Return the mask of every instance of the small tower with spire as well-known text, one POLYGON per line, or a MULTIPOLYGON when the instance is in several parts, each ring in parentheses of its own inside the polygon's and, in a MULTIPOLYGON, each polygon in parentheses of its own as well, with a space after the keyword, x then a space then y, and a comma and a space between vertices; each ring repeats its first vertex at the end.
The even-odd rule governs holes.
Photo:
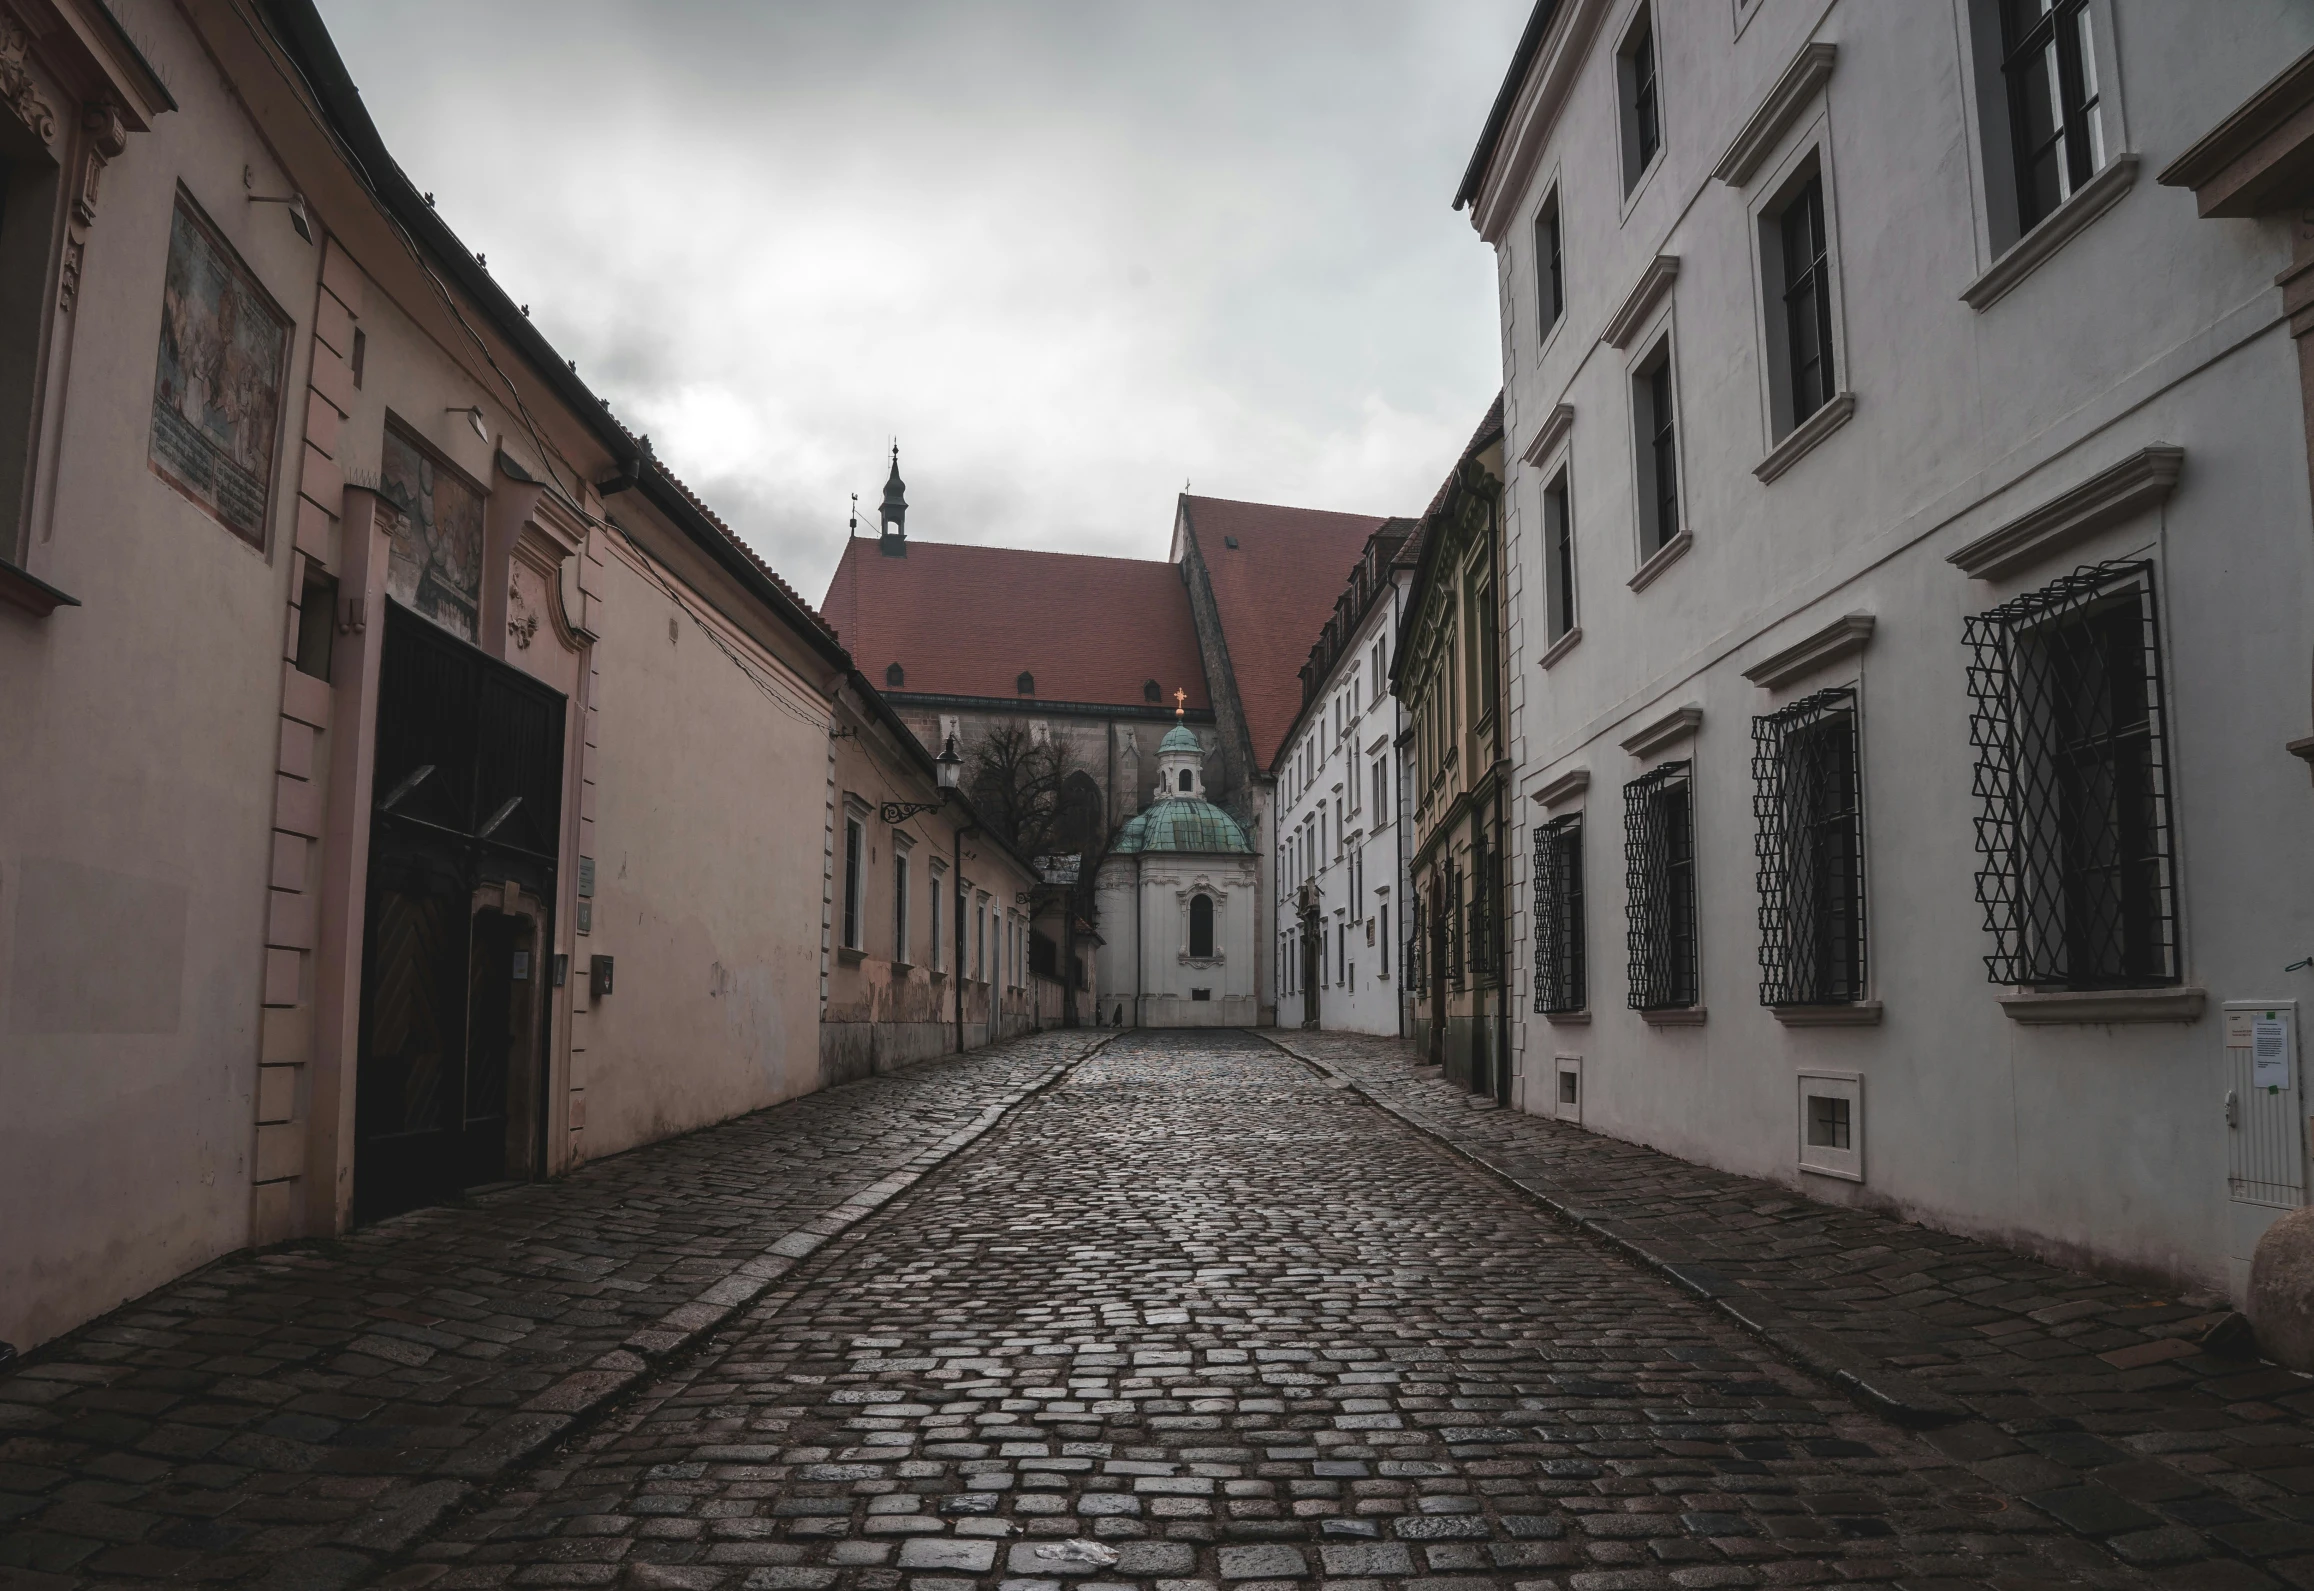
POLYGON ((904 486, 898 467, 898 450, 896 440, 892 447, 891 468, 884 490, 880 513, 881 526, 878 545, 882 554, 889 557, 906 557, 907 547, 904 524, 906 509, 904 486))

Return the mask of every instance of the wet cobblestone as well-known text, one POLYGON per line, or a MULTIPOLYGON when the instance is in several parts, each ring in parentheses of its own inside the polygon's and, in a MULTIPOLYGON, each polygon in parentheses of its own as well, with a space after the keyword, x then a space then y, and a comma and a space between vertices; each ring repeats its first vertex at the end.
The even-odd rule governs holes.
POLYGON ((821 1252, 544 1466, 413 1547, 391 1580, 398 1588, 633 1587, 640 1591, 1222 1591, 1541 1588, 1569 1591, 1684 1591, 1826 1584, 2251 1586, 2265 1577, 2223 1562, 2150 1573, 2125 1565, 1917 1435, 1885 1423, 1663 1278, 1566 1225, 1265 1041, 1236 1035, 1125 1035, 968 1153, 821 1252))
POLYGON ((1451 1086, 1398 1041, 1295 1031, 1275 1039, 1682 1285, 1803 1360, 1912 1402, 1944 1422, 1925 1439, 1994 1489, 2137 1564, 2161 1566, 2177 1581, 2217 1585, 2314 1585, 2314 1381, 2199 1341, 2228 1314, 2221 1300, 2167 1297, 2045 1263, 1998 1245, 1914 1225, 1879 1212, 1817 1203, 1769 1183, 1716 1171, 1558 1121, 1500 1109, 1451 1086))
POLYGON ((1039 1036, 834 1089, 714 1128, 587 1165, 572 1175, 386 1221, 341 1239, 227 1258, 43 1348, 0 1384, 0 1588, 62 1591, 77 1584, 259 1581, 270 1591, 330 1591, 371 1575, 379 1559, 415 1541, 480 1484, 516 1466, 772 1283, 804 1256, 960 1148, 1099 1037, 1085 1032, 1039 1036))

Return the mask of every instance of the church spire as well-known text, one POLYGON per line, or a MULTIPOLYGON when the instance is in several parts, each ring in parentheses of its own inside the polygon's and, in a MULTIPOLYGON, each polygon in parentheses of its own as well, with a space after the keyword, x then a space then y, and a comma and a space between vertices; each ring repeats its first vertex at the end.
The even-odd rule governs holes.
POLYGON ((904 486, 898 467, 898 447, 895 439, 892 449, 891 469, 884 489, 881 511, 880 549, 885 556, 904 557, 907 549, 904 524, 906 509, 904 486))

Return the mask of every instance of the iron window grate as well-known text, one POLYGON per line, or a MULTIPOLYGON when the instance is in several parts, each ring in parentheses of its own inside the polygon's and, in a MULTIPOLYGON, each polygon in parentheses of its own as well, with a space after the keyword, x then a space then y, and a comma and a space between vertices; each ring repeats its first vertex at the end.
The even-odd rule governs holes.
POLYGON ((2122 562, 2085 568, 1967 621, 1977 847, 1982 856, 1977 892, 1995 948, 1985 959, 1991 982, 2016 986, 2085 989, 2147 987, 2177 982, 2179 971, 2167 746, 2153 572, 2150 562, 2122 562))
POLYGON ((1447 944, 1447 983, 1450 988, 1460 991, 1465 985, 1464 949, 1465 945, 1465 875, 1459 867, 1449 865, 1445 921, 1447 944))
POLYGON ((1754 719, 1754 799, 1757 824, 1761 1001, 1768 1006, 1852 1004, 1865 998, 1865 935, 1863 847, 1856 691, 1844 686, 1817 692, 1774 713, 1754 719))
POLYGON ((1663 764, 1625 786, 1629 1007, 1638 1010, 1678 1009, 1696 1004, 1699 983, 1691 763, 1682 761, 1663 764))
POLYGON ((1488 845, 1483 830, 1473 841, 1470 856, 1471 882, 1469 902, 1469 941, 1471 949, 1471 974, 1473 982, 1482 988, 1494 985, 1499 975, 1497 921, 1494 902, 1497 897, 1498 859, 1488 845))
POLYGON ((1585 960, 1581 813, 1574 813, 1536 827, 1534 842, 1534 1008, 1537 1013, 1569 1013, 1584 1010, 1588 999, 1585 960))

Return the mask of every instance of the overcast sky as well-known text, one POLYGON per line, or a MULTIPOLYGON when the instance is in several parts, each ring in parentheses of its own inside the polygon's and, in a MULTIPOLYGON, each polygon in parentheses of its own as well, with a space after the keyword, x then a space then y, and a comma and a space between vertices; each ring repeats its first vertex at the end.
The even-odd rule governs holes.
POLYGON ((707 0, 321 0, 321 9, 386 141, 414 180, 615 411, 808 598, 818 601, 840 552, 851 492, 872 526, 891 436, 898 436, 915 536, 1163 558, 1177 490, 1377 514, 1419 512, 1500 384, 1491 254, 1449 203, 1528 8, 1527 0, 1223 0, 762 4, 707 0))

